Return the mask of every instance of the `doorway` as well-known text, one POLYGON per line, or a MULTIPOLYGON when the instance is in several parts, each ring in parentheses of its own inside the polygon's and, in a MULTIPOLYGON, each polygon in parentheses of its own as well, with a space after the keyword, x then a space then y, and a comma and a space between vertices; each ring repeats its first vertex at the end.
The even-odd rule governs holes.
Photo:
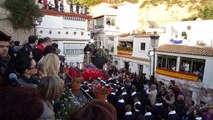
POLYGON ((139 71, 140 72, 138 72, 140 76, 143 74, 143 65, 138 65, 139 70, 138 68, 139 71))

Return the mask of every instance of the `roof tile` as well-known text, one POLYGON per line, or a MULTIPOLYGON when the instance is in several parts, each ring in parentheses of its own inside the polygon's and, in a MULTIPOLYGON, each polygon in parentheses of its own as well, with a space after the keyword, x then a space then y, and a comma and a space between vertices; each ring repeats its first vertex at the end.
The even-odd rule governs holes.
POLYGON ((159 47, 156 49, 158 53, 159 52, 174 53, 178 54, 182 54, 193 55, 206 56, 213 57, 213 48, 209 47, 200 47, 192 46, 176 45, 171 45, 165 44, 167 45, 163 45, 159 47))

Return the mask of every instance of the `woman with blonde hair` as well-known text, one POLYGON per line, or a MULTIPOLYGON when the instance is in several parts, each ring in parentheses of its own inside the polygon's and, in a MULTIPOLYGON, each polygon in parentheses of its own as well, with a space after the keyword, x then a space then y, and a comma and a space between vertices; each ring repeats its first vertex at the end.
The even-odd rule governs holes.
POLYGON ((37 66, 38 71, 37 75, 38 73, 38 78, 41 79, 42 79, 42 78, 47 76, 47 72, 45 68, 45 65, 42 63, 38 63, 37 66))
POLYGON ((54 53, 50 53, 46 55, 39 61, 39 64, 43 64, 45 69, 47 73, 47 76, 58 76, 59 71, 60 63, 59 57, 55 54, 54 53))
POLYGON ((43 101, 44 110, 39 120, 44 120, 48 119, 49 120, 49 119, 53 120, 55 119, 55 115, 52 103, 52 101, 56 101, 54 100, 59 99, 63 92, 64 84, 63 80, 62 80, 57 76, 46 76, 48 77, 43 77, 43 78, 40 83, 38 87, 39 94, 41 98, 43 101))

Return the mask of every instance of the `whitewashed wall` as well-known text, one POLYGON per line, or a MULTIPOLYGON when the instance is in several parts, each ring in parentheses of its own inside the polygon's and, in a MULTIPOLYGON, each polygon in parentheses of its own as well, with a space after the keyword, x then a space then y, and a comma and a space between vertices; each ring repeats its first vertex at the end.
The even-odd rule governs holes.
POLYGON ((144 58, 149 59, 148 55, 148 51, 152 50, 151 43, 150 44, 151 41, 149 37, 135 37, 134 39, 133 48, 133 52, 132 56, 144 58), (145 51, 141 50, 140 51, 141 43, 145 43, 146 44, 145 49, 145 51))
POLYGON ((37 26, 37 34, 41 37, 45 37, 47 36, 54 39, 65 40, 90 40, 90 33, 91 32, 87 31, 87 23, 86 19, 85 21, 65 20, 62 16, 55 16, 45 15, 42 19, 41 25, 37 26), (51 30, 51 34, 50 32, 51 30), (60 31, 60 35, 59 33, 60 31))
POLYGON ((184 40, 183 43, 184 45, 195 46, 197 45, 197 41, 200 40, 202 40, 207 44, 204 46, 208 47, 212 47, 212 42, 213 38, 212 33, 213 35, 213 28, 209 26, 213 26, 213 20, 201 20, 197 21, 190 21, 174 22, 166 23, 165 25, 161 25, 166 28, 165 34, 162 34, 162 36, 164 37, 160 38, 160 43, 161 45, 167 43, 172 43, 170 41, 173 36, 172 35, 172 31, 171 27, 173 27, 180 35, 182 30, 187 32, 187 40, 184 40), (187 26, 191 26, 191 30, 187 30, 187 26))

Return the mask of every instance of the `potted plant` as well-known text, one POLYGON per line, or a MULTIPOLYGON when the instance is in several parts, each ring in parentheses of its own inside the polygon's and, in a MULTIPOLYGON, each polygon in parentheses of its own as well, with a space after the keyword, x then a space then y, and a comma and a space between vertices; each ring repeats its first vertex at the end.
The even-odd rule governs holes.
POLYGON ((111 91, 111 88, 107 88, 107 87, 101 84, 100 84, 94 88, 94 93, 95 99, 104 100, 106 100, 108 95, 111 91))

